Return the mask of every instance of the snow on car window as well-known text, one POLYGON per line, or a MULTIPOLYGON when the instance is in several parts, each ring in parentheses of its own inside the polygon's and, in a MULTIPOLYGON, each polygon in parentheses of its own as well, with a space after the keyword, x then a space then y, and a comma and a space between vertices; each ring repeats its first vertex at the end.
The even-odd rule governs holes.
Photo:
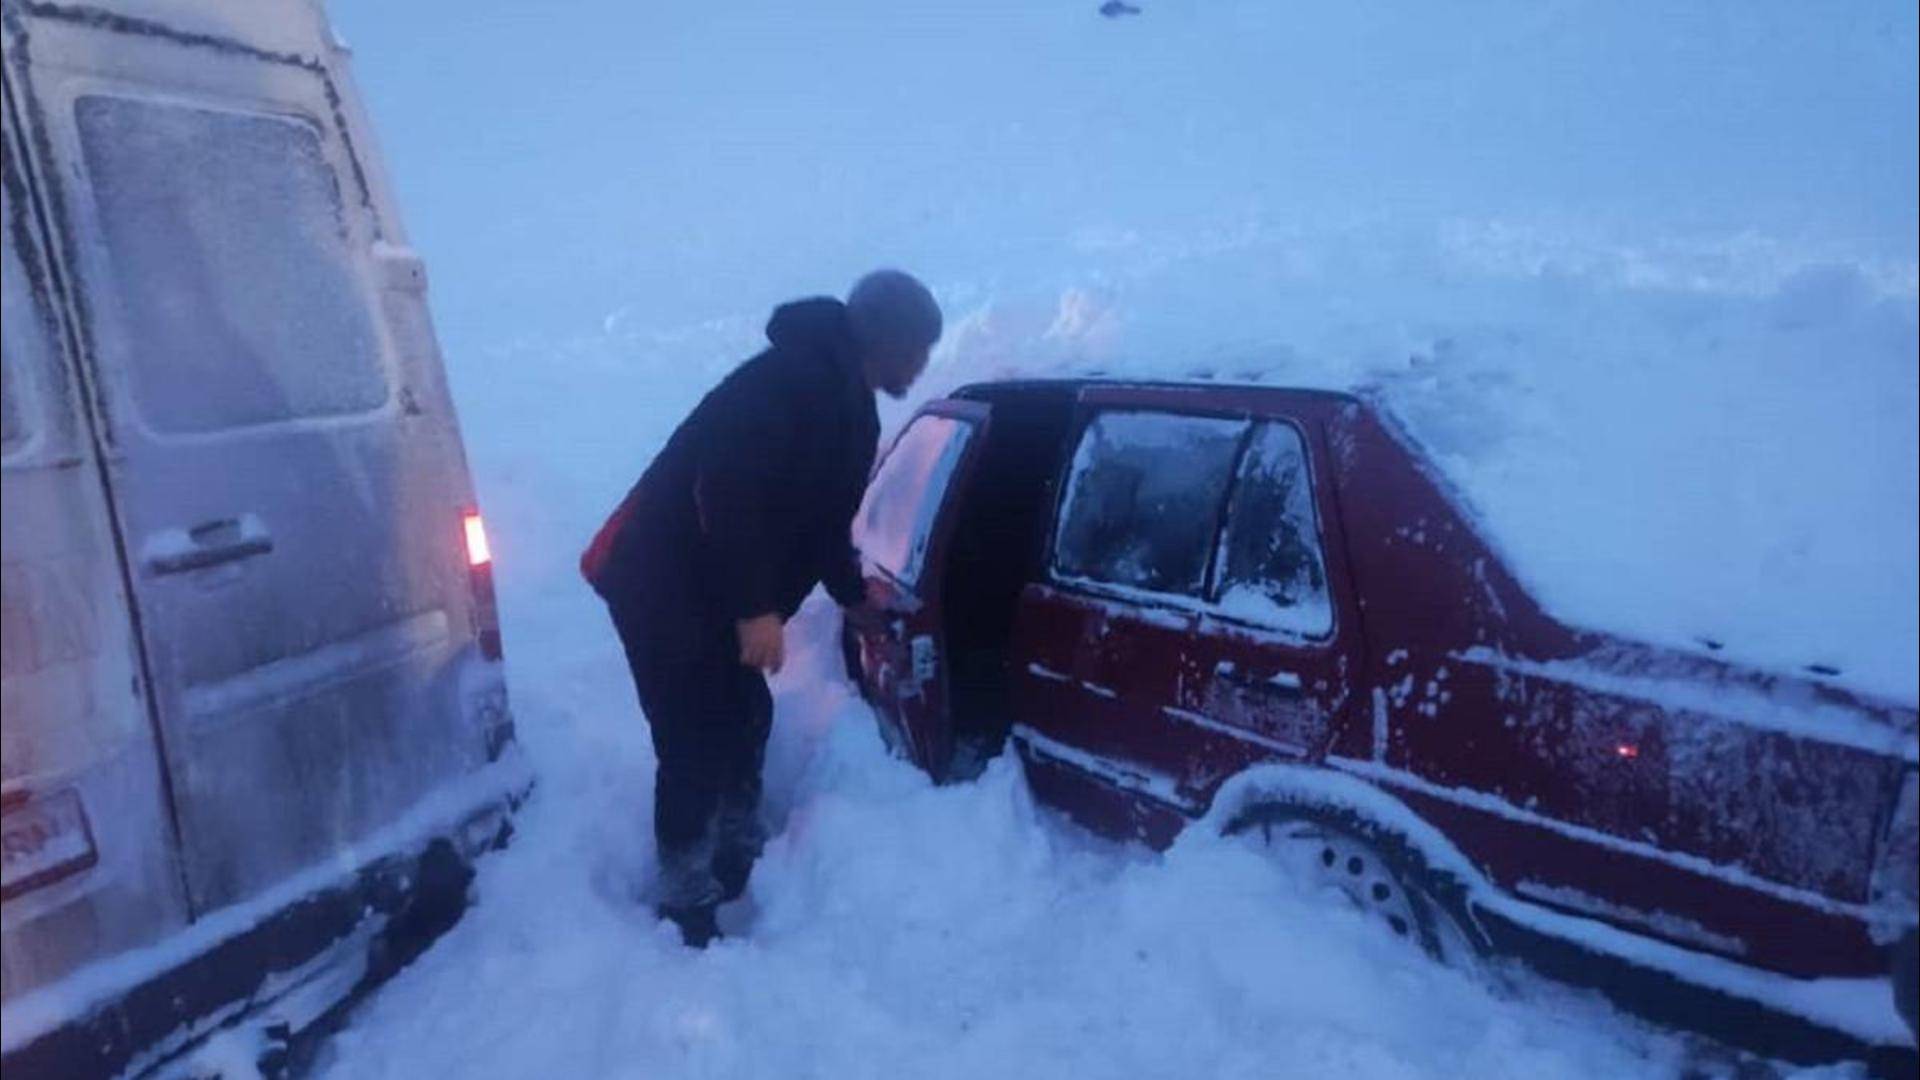
POLYGON ((1228 614, 1305 636, 1321 636, 1331 629, 1332 619, 1319 534, 1304 446, 1297 431, 1287 423, 1268 423, 1256 429, 1237 478, 1222 543, 1219 607, 1228 614))
POLYGON ((352 267, 338 188, 313 127, 288 118, 208 110, 108 96, 88 96, 76 102, 76 117, 100 224, 115 276, 138 407, 153 426, 167 432, 202 432, 298 417, 362 412, 385 402, 388 390, 379 365, 377 339, 352 267))
POLYGON ((1062 576, 1192 597, 1200 595, 1235 454, 1247 426, 1245 421, 1155 413, 1114 411, 1100 414, 1087 427, 1073 459, 1055 551, 1055 571, 1062 576))
POLYGON ((870 482, 853 527, 853 542, 863 555, 902 583, 912 585, 918 581, 934 522, 952 476, 973 432, 971 424, 944 416, 919 416, 903 431, 870 482))

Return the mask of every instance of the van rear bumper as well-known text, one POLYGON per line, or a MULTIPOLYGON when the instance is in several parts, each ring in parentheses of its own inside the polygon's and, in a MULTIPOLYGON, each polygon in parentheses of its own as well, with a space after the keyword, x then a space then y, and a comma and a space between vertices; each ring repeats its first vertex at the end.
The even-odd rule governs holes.
POLYGON ((324 1028, 354 1000, 408 964, 464 914, 476 859, 510 840, 512 815, 532 789, 532 775, 521 753, 509 750, 499 760, 432 793, 404 817, 358 846, 358 867, 344 871, 336 864, 313 867, 257 898, 212 913, 154 946, 106 959, 5 1004, 0 1064, 8 1074, 112 1078, 145 1073, 192 1049, 214 1031, 243 1022, 258 1023, 285 1045, 324 1028))

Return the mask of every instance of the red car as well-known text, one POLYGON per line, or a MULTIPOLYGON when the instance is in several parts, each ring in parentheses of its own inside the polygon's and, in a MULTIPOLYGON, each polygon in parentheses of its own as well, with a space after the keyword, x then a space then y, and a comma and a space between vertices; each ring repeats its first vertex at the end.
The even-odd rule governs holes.
POLYGON ((1605 991, 1637 1010, 1790 1058, 1864 1052, 1911 1061, 1916 910, 1916 710, 1840 690, 1823 669, 1790 674, 1745 669, 1702 651, 1680 652, 1564 624, 1529 597, 1459 497, 1381 405, 1364 397, 1267 387, 1032 381, 970 385, 916 414, 877 466, 854 530, 870 572, 894 597, 889 623, 846 630, 848 660, 893 747, 942 782, 968 778, 1011 739, 1037 796, 1096 830, 1162 847, 1195 822, 1241 834, 1331 881, 1414 944, 1443 957, 1498 951, 1605 991))

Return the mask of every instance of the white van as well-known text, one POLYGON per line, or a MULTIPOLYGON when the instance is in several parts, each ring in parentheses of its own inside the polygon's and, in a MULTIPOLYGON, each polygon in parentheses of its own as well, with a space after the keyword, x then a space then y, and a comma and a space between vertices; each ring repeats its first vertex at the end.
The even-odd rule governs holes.
POLYGON ((8 1074, 77 1076, 145 1072, 242 1014, 292 1036, 415 953, 462 910, 474 855, 505 840, 510 812, 529 785, 507 710, 489 556, 427 307, 424 270, 407 241, 342 47, 315 0, 0 0, 4 32, 4 324, 3 743, 0 772, 4 859, 0 1048, 8 1074))

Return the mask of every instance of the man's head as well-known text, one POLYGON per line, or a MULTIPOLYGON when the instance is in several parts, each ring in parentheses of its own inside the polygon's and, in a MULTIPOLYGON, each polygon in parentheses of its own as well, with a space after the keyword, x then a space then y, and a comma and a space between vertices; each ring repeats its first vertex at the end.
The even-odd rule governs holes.
POLYGON ((911 275, 895 270, 880 270, 863 277, 853 288, 846 303, 852 339, 869 386, 899 399, 904 396, 926 367, 931 348, 942 332, 942 313, 928 289, 911 275))

